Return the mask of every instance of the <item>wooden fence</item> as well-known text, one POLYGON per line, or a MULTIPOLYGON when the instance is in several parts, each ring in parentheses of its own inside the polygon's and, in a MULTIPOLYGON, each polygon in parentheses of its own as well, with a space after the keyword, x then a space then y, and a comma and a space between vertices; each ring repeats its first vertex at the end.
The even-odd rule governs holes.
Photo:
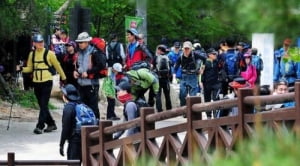
POLYGON ((7 161, 0 161, 0 166, 2 165, 9 166, 18 166, 22 165, 29 166, 35 165, 42 166, 47 165, 64 166, 70 165, 75 166, 80 166, 80 161, 78 160, 15 160, 15 154, 13 153, 8 153, 7 157, 7 161))
POLYGON ((104 166, 125 165, 130 165, 136 161, 140 156, 149 156, 157 159, 158 165, 183 165, 195 157, 199 158, 204 162, 208 161, 212 152, 216 149, 222 149, 226 152, 233 151, 237 141, 243 139, 252 135, 255 129, 255 122, 268 126, 276 131, 281 128, 283 123, 290 127, 293 132, 299 133, 300 119, 300 84, 298 81, 295 86, 295 92, 279 95, 253 96, 253 89, 240 89, 238 92, 238 98, 218 101, 207 103, 201 103, 201 97, 188 97, 186 106, 158 113, 154 113, 154 108, 144 108, 141 112, 140 117, 131 121, 113 126, 111 121, 101 121, 99 127, 84 127, 82 130, 82 151, 83 165, 89 166, 96 165, 104 166), (202 112, 229 108, 238 107, 238 115, 212 119, 203 120, 202 112), (289 108, 280 108, 273 111, 268 111, 253 113, 254 108, 257 110, 262 106, 269 104, 283 103, 289 101, 295 101, 297 106, 289 108), (156 122, 185 115, 187 120, 171 126, 160 128, 155 128, 156 122), (113 133, 138 126, 142 129, 139 133, 113 141, 113 133))

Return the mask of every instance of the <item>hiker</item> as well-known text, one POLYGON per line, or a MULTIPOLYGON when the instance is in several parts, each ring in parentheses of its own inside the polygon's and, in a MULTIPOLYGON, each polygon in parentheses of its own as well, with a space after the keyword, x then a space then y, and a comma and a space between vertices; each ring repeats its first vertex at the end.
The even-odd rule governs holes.
POLYGON ((158 45, 157 47, 156 54, 153 65, 155 71, 158 76, 159 84, 159 90, 156 99, 156 107, 158 112, 162 112, 163 111, 162 106, 162 102, 161 98, 162 92, 163 91, 165 98, 166 111, 172 109, 172 107, 170 95, 170 79, 172 78, 171 67, 171 63, 167 54, 167 47, 164 45, 158 45))
POLYGON ((124 75, 123 74, 122 70, 122 66, 120 63, 116 63, 112 66, 111 70, 106 78, 103 79, 102 91, 105 96, 106 96, 107 100, 107 110, 106 119, 109 120, 120 120, 120 119, 115 113, 115 100, 116 94, 115 87, 120 81, 124 75))
MULTIPOLYGON (((229 84, 230 87, 233 88, 233 92, 225 96, 223 99, 232 99, 237 97, 237 95, 238 89, 243 88, 249 88, 252 86, 242 77, 237 77, 231 82, 229 84)), ((230 109, 228 109, 220 110, 217 116, 217 117, 230 116, 234 116, 238 115, 238 107, 234 107, 230 109)))
POLYGON ((174 77, 173 75, 171 82, 179 82, 182 77, 181 68, 181 67, 178 68, 176 74, 174 71, 174 68, 177 60, 180 56, 182 54, 181 45, 179 41, 175 41, 174 44, 175 45, 171 48, 169 54, 168 52, 168 57, 169 57, 171 64, 171 69, 173 74, 174 72, 174 77), (177 79, 179 80, 176 80, 177 79))
POLYGON ((93 45, 89 44, 92 39, 87 32, 84 32, 80 33, 75 41, 78 45, 78 54, 77 67, 75 71, 73 73, 74 78, 77 79, 78 84, 78 88, 81 98, 82 102, 89 106, 94 112, 94 113, 99 120, 100 117, 99 110, 98 106, 99 94, 98 95, 99 89, 99 78, 95 76, 97 76, 99 71, 102 69, 106 67, 106 57, 104 52, 99 49, 96 49, 93 45), (100 58, 105 58, 104 60, 100 58))
POLYGON ((125 65, 124 67, 127 71, 131 69, 132 65, 136 62, 143 61, 145 61, 150 64, 152 63, 152 54, 144 43, 138 42, 139 38, 139 35, 137 30, 133 28, 126 30, 127 34, 127 39, 129 43, 126 49, 126 56, 125 65))
POLYGON ((68 84, 71 84, 75 86, 76 87, 78 87, 78 84, 76 79, 74 78, 73 73, 76 68, 76 64, 78 56, 77 49, 77 45, 74 41, 70 41, 66 44, 67 52, 63 58, 62 64, 61 64, 64 71, 66 75, 68 84))
MULTIPOLYGON (((211 102, 211 100, 215 101, 219 99, 219 95, 221 90, 221 83, 219 79, 219 74, 220 68, 218 65, 217 57, 218 53, 215 49, 211 48, 207 50, 207 58, 203 68, 202 76, 201 77, 201 81, 203 85, 204 89, 204 101, 207 102, 211 102)), ((206 112, 207 116, 210 119, 212 117, 211 112, 206 112)))
POLYGON ((125 53, 123 45, 120 41, 119 43, 118 36, 114 33, 110 35, 110 37, 111 41, 107 44, 106 51, 108 67, 112 67, 114 63, 120 63, 123 67, 125 60, 125 53))
POLYGON ((69 160, 80 160, 81 162, 81 137, 80 133, 75 132, 76 121, 75 116, 76 118, 75 104, 71 104, 74 103, 79 103, 80 101, 80 97, 79 93, 75 87, 71 84, 68 84, 64 87, 62 87, 63 96, 62 97, 64 102, 66 103, 63 109, 62 122, 62 128, 59 147, 59 151, 62 156, 64 156, 64 145, 66 141, 68 141, 67 158, 69 160))
MULTIPOLYGON (((279 82, 274 82, 274 89, 272 94, 275 95, 279 95, 284 94, 289 92, 288 89, 288 83, 287 81, 282 79, 283 80, 277 81, 279 82)), ((273 110, 279 108, 284 108, 291 107, 295 106, 295 101, 290 101, 292 102, 287 102, 278 104, 266 105, 266 110, 273 110)))
MULTIPOLYGON (((141 99, 134 99, 133 95, 131 93, 131 86, 129 82, 127 81, 121 81, 119 85, 115 87, 117 91, 117 98, 124 106, 123 112, 125 121, 130 121, 140 116, 140 112, 139 112, 141 107, 148 107, 148 105, 145 100, 141 99)), ((138 127, 134 127, 127 130, 127 136, 129 136, 139 132, 140 130, 140 128, 138 127)), ((114 135, 114 139, 119 139, 117 138, 121 137, 124 132, 125 131, 121 131, 114 135)))
POLYGON ((180 82, 180 91, 179 95, 180 99, 180 106, 182 106, 186 105, 186 99, 185 99, 188 94, 191 96, 196 96, 196 95, 198 91, 198 76, 200 73, 200 64, 197 63, 200 58, 204 63, 206 59, 206 58, 201 55, 197 54, 192 51, 193 47, 191 41, 187 41, 183 43, 183 52, 177 60, 174 70, 175 74, 179 68, 180 66, 182 70, 182 79, 180 82))
POLYGON ((255 67, 252 63, 252 51, 250 48, 244 55, 244 57, 247 68, 246 70, 241 72, 241 76, 249 83, 250 83, 250 84, 252 88, 256 85, 255 84, 257 77, 257 71, 255 67))
POLYGON ((65 74, 53 51, 47 51, 44 47, 44 40, 42 34, 37 34, 33 36, 33 44, 36 50, 31 51, 29 55, 27 63, 27 67, 20 68, 23 73, 33 73, 33 82, 34 92, 38 102, 40 109, 38 122, 33 132, 36 134, 42 134, 44 130, 44 132, 50 132, 57 129, 57 127, 49 111, 48 105, 52 88, 53 82, 52 71, 49 70, 54 68, 59 74, 63 85, 65 84, 66 78, 65 74), (48 128, 44 129, 44 128, 46 123, 48 128))

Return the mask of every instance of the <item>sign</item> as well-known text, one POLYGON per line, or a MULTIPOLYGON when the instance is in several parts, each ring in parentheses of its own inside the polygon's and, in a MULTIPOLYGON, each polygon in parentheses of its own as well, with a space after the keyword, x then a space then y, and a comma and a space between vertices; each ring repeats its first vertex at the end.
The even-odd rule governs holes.
POLYGON ((143 18, 141 17, 125 16, 125 33, 127 29, 133 28, 137 30, 139 33, 139 26, 140 28, 143 22, 143 18))
POLYGON ((261 81, 260 85, 270 85, 271 90, 273 87, 273 77, 274 53, 274 34, 268 33, 255 33, 253 34, 252 35, 252 48, 257 48, 258 52, 258 55, 261 55, 261 57, 264 63, 264 67, 262 72, 261 73, 261 81))

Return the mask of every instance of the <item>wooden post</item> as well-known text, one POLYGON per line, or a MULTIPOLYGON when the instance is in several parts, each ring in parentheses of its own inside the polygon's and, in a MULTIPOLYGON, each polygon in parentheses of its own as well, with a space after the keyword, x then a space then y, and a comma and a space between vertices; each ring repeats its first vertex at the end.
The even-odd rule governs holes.
POLYGON ((295 107, 296 114, 297 116, 295 124, 295 129, 294 129, 298 137, 299 136, 300 138, 300 82, 296 81, 298 82, 295 82, 295 107))
POLYGON ((192 97, 187 97, 187 105, 186 109, 187 121, 187 128, 188 146, 188 154, 187 154, 190 161, 192 161, 194 153, 197 149, 197 146, 195 146, 196 142, 193 136, 193 128, 192 124, 193 120, 201 120, 202 118, 202 113, 193 112, 192 109, 193 104, 200 103, 201 103, 201 97, 197 96, 190 96, 192 97))
POLYGON ((143 165, 147 165, 145 158, 148 152, 147 147, 147 131, 155 129, 155 123, 148 123, 146 120, 146 116, 154 113, 155 111, 153 107, 148 107, 144 108, 141 108, 140 112, 141 124, 140 128, 141 130, 141 151, 143 152, 141 152, 143 160, 143 165))
POLYGON ((90 156, 89 153, 89 146, 92 145, 92 141, 89 138, 89 134, 97 130, 98 128, 98 126, 82 126, 81 131, 81 138, 82 154, 82 164, 85 165, 91 165, 91 162, 89 156, 90 156))
POLYGON ((249 88, 241 88, 243 89, 239 89, 238 92, 237 96, 238 98, 238 122, 239 126, 237 130, 238 130, 239 139, 243 139, 246 133, 244 123, 244 114, 251 113, 253 113, 254 109, 254 108, 251 104, 251 106, 244 104, 244 102, 243 101, 246 96, 252 96, 253 94, 253 89, 249 88))
POLYGON ((9 152, 7 158, 8 156, 7 162, 8 160, 8 166, 15 166, 15 154, 13 152, 9 152))
POLYGON ((99 166, 104 166, 109 165, 109 164, 104 155, 105 153, 105 146, 104 146, 106 142, 110 141, 114 138, 112 138, 112 134, 108 135, 107 136, 104 132, 104 129, 107 127, 112 126, 112 121, 100 121, 99 128, 99 150, 100 150, 98 162, 99 162, 99 166))

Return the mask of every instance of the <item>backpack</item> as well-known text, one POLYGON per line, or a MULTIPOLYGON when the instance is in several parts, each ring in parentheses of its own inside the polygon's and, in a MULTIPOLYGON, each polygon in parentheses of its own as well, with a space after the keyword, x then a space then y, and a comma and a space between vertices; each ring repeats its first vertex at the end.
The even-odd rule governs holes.
POLYGON ((225 66, 224 66, 227 73, 227 75, 235 76, 238 75, 238 67, 237 63, 239 63, 239 59, 237 54, 233 52, 229 52, 231 53, 227 53, 225 56, 225 66))
POLYGON ((75 129, 75 133, 80 133, 81 129, 81 126, 95 125, 97 124, 97 120, 95 115, 92 109, 85 104, 83 103, 72 103, 75 104, 75 111, 76 115, 75 116, 76 124, 75 129))
MULTIPOLYGON (((150 107, 150 105, 143 99, 141 98, 139 98, 133 101, 136 105, 137 109, 136 113, 136 117, 139 117, 140 115, 140 109, 144 107, 150 107)), ((130 102, 129 100, 124 106, 124 113, 123 111, 125 119, 128 120, 127 114, 125 112, 126 105, 129 101, 130 102)))
POLYGON ((150 64, 144 61, 139 61, 137 62, 136 62, 132 65, 131 70, 137 70, 143 68, 149 69, 149 71, 151 67, 150 64))
POLYGON ((121 46, 119 42, 116 42, 116 43, 112 49, 111 44, 112 43, 108 44, 107 50, 108 52, 108 65, 111 66, 115 63, 118 63, 123 64, 123 58, 121 56, 119 51, 117 51, 117 48, 121 48, 119 47, 121 46))
POLYGON ((108 72, 107 65, 107 61, 105 53, 104 53, 101 48, 100 50, 99 48, 94 46, 94 50, 92 52, 92 64, 96 66, 98 71, 99 72, 93 73, 95 74, 90 74, 89 78, 101 78, 106 77, 108 72))
POLYGON ((55 52, 55 55, 62 55, 66 54, 66 48, 64 44, 56 44, 52 47, 54 47, 53 51, 55 52))
POLYGON ((46 48, 43 54, 43 61, 35 61, 35 50, 33 51, 32 56, 33 71, 38 70, 49 70, 49 72, 53 75, 57 74, 56 73, 56 71, 54 67, 49 65, 48 60, 47 62, 47 57, 49 50, 47 49, 46 48), (45 63, 48 67, 48 69, 35 69, 34 67, 34 63, 45 63))
POLYGON ((263 69, 263 62, 260 56, 254 55, 252 57, 252 63, 256 68, 257 71, 262 71, 263 69))
POLYGON ((158 57, 157 55, 156 63, 157 65, 156 66, 158 75, 162 77, 168 77, 170 72, 170 67, 169 63, 170 65, 169 59, 167 55, 159 55, 158 57))

